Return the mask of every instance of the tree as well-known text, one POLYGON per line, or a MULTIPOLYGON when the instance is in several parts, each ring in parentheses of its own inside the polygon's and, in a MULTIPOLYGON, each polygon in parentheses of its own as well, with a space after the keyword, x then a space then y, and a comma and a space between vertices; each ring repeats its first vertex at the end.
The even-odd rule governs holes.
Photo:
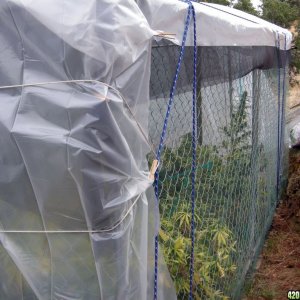
POLYGON ((230 0, 204 0, 203 2, 218 4, 228 6, 232 3, 231 2, 230 0))
POLYGON ((263 0, 261 8, 262 8, 262 17, 266 20, 283 27, 288 28, 291 24, 291 23, 297 19, 298 13, 297 8, 291 5, 286 1, 274 0, 263 0))
POLYGON ((245 12, 253 15, 258 16, 259 14, 259 13, 254 7, 251 1, 252 0, 238 0, 238 2, 233 6, 234 8, 245 12))
POLYGON ((300 17, 300 0, 287 0, 287 3, 289 3, 289 5, 293 7, 297 10, 298 14, 298 17, 300 17))
MULTIPOLYGON (((300 18, 300 0, 262 0, 262 7, 261 5, 262 13, 262 17, 266 20, 273 23, 283 27, 288 28, 293 24, 299 24, 300 18)), ((299 33, 294 35, 294 42, 295 48, 291 51, 292 56, 290 74, 290 83, 294 82, 294 74, 300 72, 300 34, 299 36, 300 30, 299 25, 296 31, 299 33)))

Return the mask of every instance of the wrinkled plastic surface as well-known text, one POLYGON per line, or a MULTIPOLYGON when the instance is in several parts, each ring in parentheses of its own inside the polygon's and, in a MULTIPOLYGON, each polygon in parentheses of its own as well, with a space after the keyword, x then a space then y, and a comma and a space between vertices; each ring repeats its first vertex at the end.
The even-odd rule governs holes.
MULTIPOLYGON (((153 299, 154 199, 146 155, 150 150, 141 132, 141 127, 147 135, 151 40, 153 33, 135 2, 122 0, 111 1, 38 1, 13 0, 0 2, 0 86, 34 84, 29 86, 0 89, 0 167, 0 299, 10 300, 29 299, 96 299, 153 299), (52 84, 45 82, 89 79, 95 82, 60 83, 52 84), (45 83, 39 87, 33 83, 45 83)), ((167 299, 175 298, 175 292, 167 271, 162 264, 160 271, 164 274, 164 287, 160 287, 160 297, 167 299)))
MULTIPOLYGON (((291 49, 292 35, 288 30, 244 12, 236 9, 221 5, 203 2, 199 3, 193 2, 196 17, 197 41, 197 46, 269 46, 273 47, 275 44, 275 37, 278 33, 279 39, 280 49, 291 49)), ((155 30, 176 34, 171 37, 170 41, 180 46, 184 28, 182 25, 183 21, 186 17, 188 4, 183 1, 165 0, 136 0, 141 8, 151 27, 155 30)), ((186 41, 186 45, 193 46, 193 35, 189 34, 186 41)))
MULTIPOLYGON (((174 43, 180 44, 187 7, 187 3, 162 0, 158 2, 125 0, 9 0, 0 2, 0 87, 18 85, 30 85, 21 87, 8 87, 0 90, 0 299, 10 300, 55 299, 83 300, 116 299, 153 299, 153 291, 155 215, 155 199, 151 183, 146 155, 151 151, 141 131, 148 133, 150 64, 152 40, 155 30, 175 33, 174 43), (93 82, 49 83, 55 81, 69 81, 73 80, 94 80, 93 82), (146 6, 151 8, 149 15, 146 6)), ((201 39, 200 44, 217 46, 234 45, 237 40, 252 46, 254 41, 247 38, 255 32, 262 32, 265 38, 259 38, 259 45, 271 43, 273 31, 261 26, 253 27, 250 23, 231 22, 232 16, 228 14, 219 14, 214 10, 195 4, 201 39), (203 34, 203 22, 212 28, 214 35, 209 31, 203 34), (225 36, 222 28, 232 34, 225 36)), ((175 290, 160 254, 158 293, 158 299, 176 299, 175 290)), ((187 45, 192 43, 189 35, 187 45)))

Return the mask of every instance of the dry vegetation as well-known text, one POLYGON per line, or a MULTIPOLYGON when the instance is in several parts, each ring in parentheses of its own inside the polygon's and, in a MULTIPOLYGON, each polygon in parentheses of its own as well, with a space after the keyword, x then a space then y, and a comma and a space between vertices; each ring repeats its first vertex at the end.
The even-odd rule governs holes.
POLYGON ((287 291, 293 289, 293 290, 300 289, 300 149, 290 150, 289 181, 287 191, 287 195, 278 208, 272 224, 271 229, 259 262, 260 265, 251 284, 247 287, 245 299, 249 300, 272 299, 287 299, 287 291))

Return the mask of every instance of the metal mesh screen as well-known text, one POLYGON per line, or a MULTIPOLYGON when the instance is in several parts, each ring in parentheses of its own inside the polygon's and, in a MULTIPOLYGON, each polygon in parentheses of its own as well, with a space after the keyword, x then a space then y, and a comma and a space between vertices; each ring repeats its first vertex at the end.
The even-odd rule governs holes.
MULTIPOLYGON (((194 262, 193 295, 194 299, 227 299, 238 298, 245 279, 260 249, 276 208, 280 184, 283 180, 284 134, 284 92, 282 87, 285 83, 284 68, 279 69, 276 65, 282 67, 283 63, 275 59, 275 65, 259 68, 257 62, 261 57, 263 50, 250 47, 198 47, 197 133, 198 137, 196 167, 195 239, 194 262)), ((193 69, 192 60, 193 48, 187 46, 171 111, 159 169, 159 202, 160 218, 159 245, 176 288, 178 299, 189 299, 189 270, 191 247, 190 229, 191 225, 192 117, 192 91, 193 69)), ((165 42, 153 44, 150 91, 151 95, 149 129, 151 141, 157 149, 163 125, 171 86, 179 53, 179 47, 165 42)), ((275 58, 279 51, 275 48, 267 49, 268 53, 272 52, 275 58)))

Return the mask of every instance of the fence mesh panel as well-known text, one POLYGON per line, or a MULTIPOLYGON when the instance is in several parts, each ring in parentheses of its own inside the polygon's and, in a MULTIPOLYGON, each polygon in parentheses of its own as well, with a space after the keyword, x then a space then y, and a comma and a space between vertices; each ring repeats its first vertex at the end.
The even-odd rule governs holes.
MULTIPOLYGON (((281 123, 285 119, 280 115, 284 104, 282 90, 285 68, 279 69, 278 59, 275 65, 261 69, 255 68, 261 52, 251 47, 198 47, 197 133, 198 141, 197 147, 194 272, 193 295, 194 299, 217 299, 238 298, 244 281, 260 250, 274 213, 278 197, 278 179, 281 183, 284 177, 282 159, 285 155, 284 136, 281 123)), ((193 47, 187 47, 179 77, 173 104, 171 110, 159 172, 159 198, 160 220, 159 240, 161 253, 166 262, 177 291, 178 299, 188 299, 189 291, 189 268, 191 248, 190 228, 191 224, 192 118, 193 47)), ((179 53, 179 46, 162 41, 153 45, 150 91, 151 95, 149 129, 151 141, 157 149, 163 125, 171 86, 179 53)), ((276 57, 278 51, 275 47, 269 50, 276 57)))

